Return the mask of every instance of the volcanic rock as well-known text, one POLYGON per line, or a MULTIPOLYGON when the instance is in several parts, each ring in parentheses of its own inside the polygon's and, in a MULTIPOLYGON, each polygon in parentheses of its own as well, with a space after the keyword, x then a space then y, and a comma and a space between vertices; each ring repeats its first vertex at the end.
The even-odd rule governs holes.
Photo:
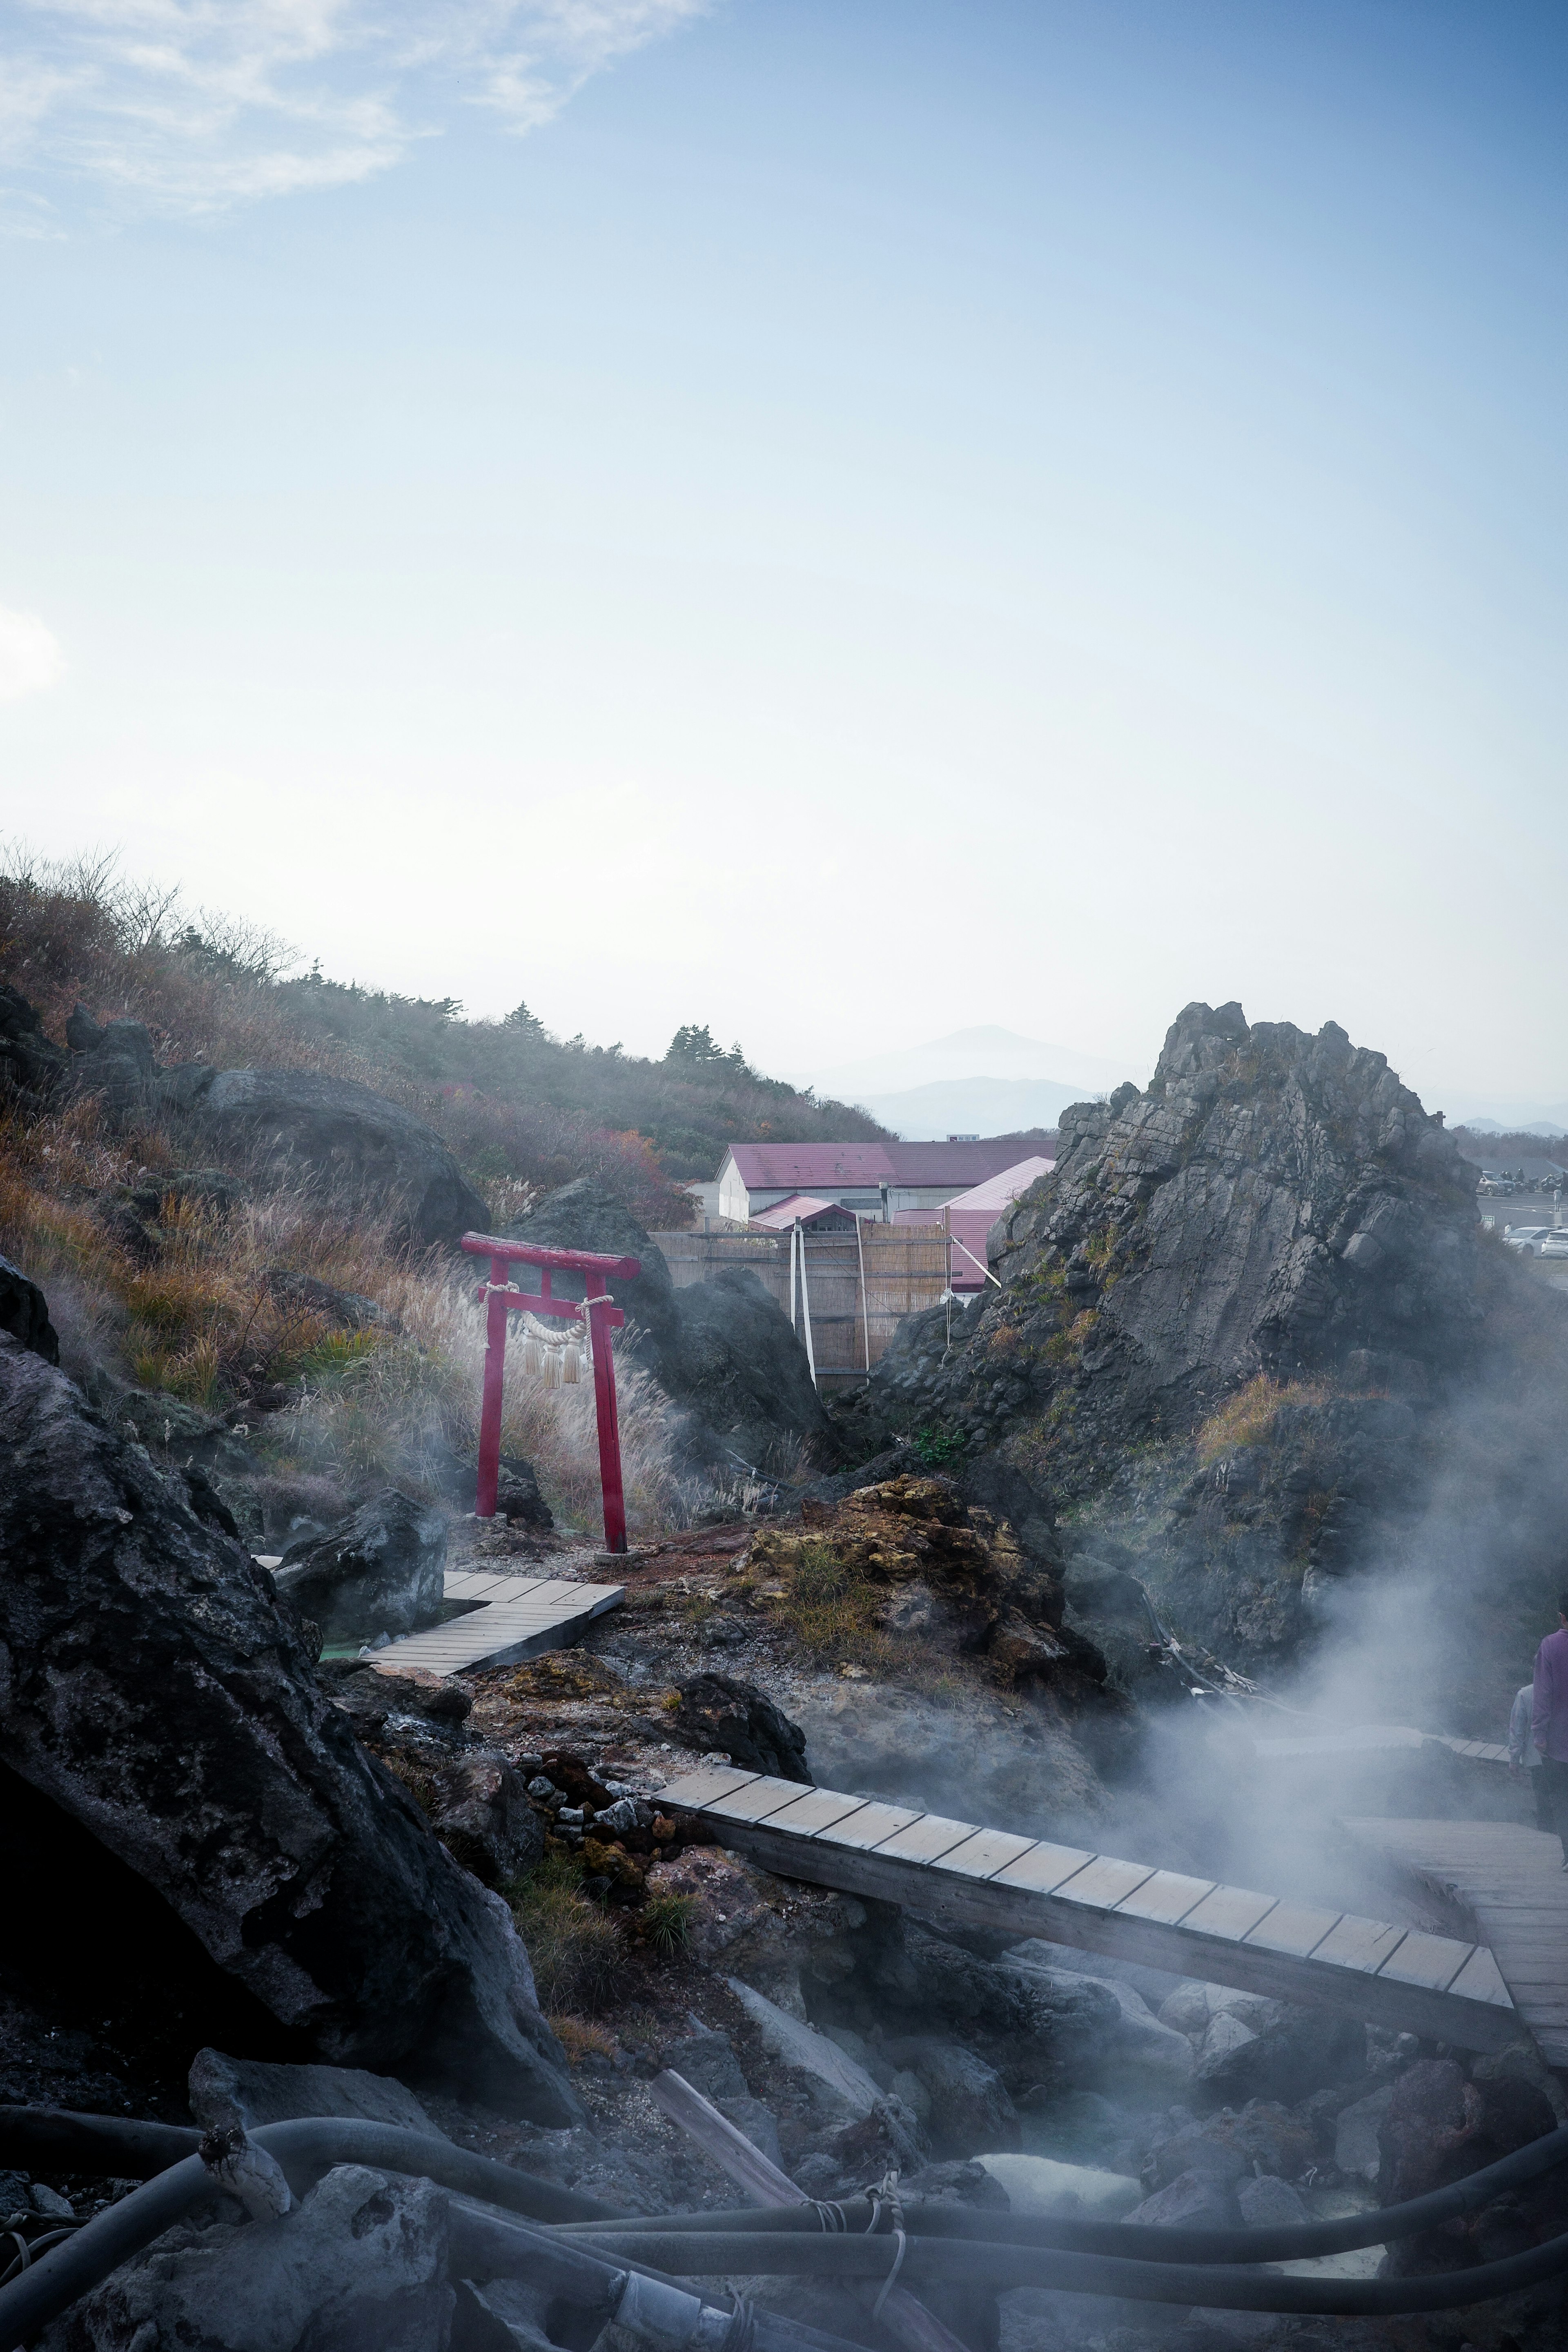
POLYGON ((318 1537, 306 1537, 289 1546, 272 1574, 274 1589, 299 1614, 319 1625, 324 1643, 336 1644, 372 1639, 378 1634, 403 1635, 438 1622, 443 1605, 447 1530, 442 1514, 389 1488, 318 1537))
POLYGON ((673 1723, 688 1745, 704 1752, 726 1753, 736 1768, 813 1785, 805 1757, 805 1733, 754 1686, 715 1673, 703 1673, 679 1686, 673 1723))
POLYGON ((429 1127, 407 1109, 353 1082, 307 1072, 262 1068, 203 1073, 173 1087, 173 1108, 186 1114, 231 1153, 245 1153, 264 1181, 298 1183, 328 1192, 343 1205, 392 1213, 410 1240, 421 1245, 455 1241, 466 1229, 484 1229, 488 1214, 484 1202, 465 1181, 451 1152, 429 1127))
POLYGON ((398 1318, 373 1299, 362 1294, 346 1291, 310 1275, 290 1268, 274 1267, 264 1270, 262 1280, 271 1299, 287 1309, 318 1318, 336 1329, 353 1332, 366 1328, 401 1329, 398 1318))
POLYGON ((455 2296, 447 2276, 447 2202, 432 2183, 344 2166, 332 2168, 295 2210, 268 2221, 185 2223, 167 2231, 55 2322, 39 2340, 46 2352, 151 2352, 153 2347, 181 2345, 198 2352, 300 2352, 302 2347, 378 2347, 378 2352, 446 2352, 455 2296))
POLYGON ((73 1046, 67 1074, 72 1092, 98 1094, 111 1115, 124 1116, 147 1108, 156 1084, 157 1067, 151 1033, 143 1023, 129 1018, 118 1018, 100 1026, 78 1005, 68 1023, 68 1040, 73 1046))
POLYGON ((1361 1349, 1447 1378, 1473 1349, 1476 1331, 1474 1178, 1451 1139, 1378 1054, 1355 1047, 1332 1022, 1312 1037, 1286 1024, 1247 1024, 1239 1007, 1190 1004, 1171 1028, 1151 1085, 1063 1112, 1058 1166, 1005 1213, 996 1271, 1004 1286, 966 1326, 953 1361, 933 1374, 929 1403, 981 1445, 1055 1411, 1040 1461, 1072 1477, 1091 1474, 1100 1446, 1187 1429, 1255 1373, 1281 1379, 1340 1370, 1361 1349))
POLYGON ((1017 2148, 1021 2143, 1021 2122, 999 2073, 973 2052, 957 2042, 921 2038, 893 2042, 889 2054, 916 2076, 929 2101, 924 2116, 933 2149, 939 2158, 968 2155, 977 2147, 999 2151, 1017 2148))
POLYGON ((386 2124, 436 2137, 443 2137, 414 2095, 396 2080, 359 2069, 282 2063, 237 2058, 210 2047, 199 2051, 189 2070, 188 2100, 195 2122, 208 2129, 237 2126, 248 2133, 269 2124, 302 2117, 343 2116, 386 2124))
POLYGON ((33 1107, 44 1107, 64 1081, 68 1056, 46 1036, 37 1010, 17 990, 0 982, 0 1081, 33 1107))
POLYGON ((1241 2181, 1237 2190, 1237 2200, 1244 2223, 1250 2228, 1273 2228, 1302 2225, 1311 2218, 1299 2191, 1280 2177, 1265 2173, 1241 2181))
POLYGON ((203 1525, 146 1457, 113 1434, 58 1371, 0 1334, 0 1759, 152 1887, 217 1963, 321 2059, 463 2083, 492 2106, 560 2125, 578 2114, 558 2047, 537 2010, 528 1962, 505 1906, 452 1860, 405 1790, 365 1753, 316 1681, 297 1628, 246 1552, 203 1525))
POLYGON ((4 1256, 0 1256, 0 1330, 5 1330, 50 1365, 58 1364, 58 1339, 50 1322, 46 1295, 28 1276, 4 1256))
POLYGON ((501 1887, 525 1874, 543 1859, 544 1827, 527 1797, 524 1780, 499 1751, 482 1748, 466 1752, 435 1775, 437 1801, 431 1817, 438 1835, 450 1852, 487 1886, 501 1887))
POLYGON ((1234 2197, 1218 2174, 1208 2170, 1184 2172, 1124 2216, 1127 2222, 1135 2226, 1204 2230, 1225 2229, 1236 2226, 1237 2216, 1234 2197))

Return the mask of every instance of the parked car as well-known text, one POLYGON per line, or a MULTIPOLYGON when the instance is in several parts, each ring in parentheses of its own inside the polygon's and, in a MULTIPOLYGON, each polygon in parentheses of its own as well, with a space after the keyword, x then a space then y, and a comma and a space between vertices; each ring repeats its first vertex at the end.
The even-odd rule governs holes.
POLYGON ((1515 1189, 1511 1179, 1484 1174, 1477 1184, 1478 1194, 1491 1197, 1500 1197, 1511 1195, 1515 1189))
POLYGON ((1506 1228, 1504 1237, 1507 1245, 1526 1256, 1533 1257, 1541 1255, 1542 1244, 1553 1238, 1552 1228, 1518 1225, 1506 1228))
POLYGON ((1538 1254, 1541 1257, 1550 1259, 1568 1259, 1568 1230, 1553 1230, 1546 1234, 1540 1245, 1538 1254))

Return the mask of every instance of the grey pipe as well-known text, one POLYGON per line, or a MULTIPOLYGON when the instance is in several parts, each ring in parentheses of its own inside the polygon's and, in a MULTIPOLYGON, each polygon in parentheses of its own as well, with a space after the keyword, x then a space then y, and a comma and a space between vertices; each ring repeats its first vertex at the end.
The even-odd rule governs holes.
POLYGON ((616 2254, 655 2266, 679 2266, 682 2274, 815 2275, 844 2281, 888 2278, 897 2262, 900 2283, 916 2288, 934 2282, 982 2286, 994 2293, 1023 2286, 1158 2303, 1324 2315, 1385 2315, 1463 2307, 1510 2294, 1568 2272, 1568 2234, 1508 2259, 1438 2276, 1363 2280, 1285 2276, 1263 2267, 1148 2262, 997 2242, 910 2236, 901 2256, 888 2235, 807 2235, 787 2231, 660 2232, 656 2225, 638 2234, 616 2233, 616 2254))
MULTIPOLYGON (((1404 2240, 1476 2210, 1568 2161, 1568 2127, 1561 2127, 1449 2186, 1405 2203, 1341 2219, 1272 2228, 1199 2231, 1001 2214, 934 2204, 910 2203, 903 2224, 910 2235, 965 2239, 1163 2262, 1258 2263, 1299 2260, 1404 2240)), ((658 2218, 660 2231, 818 2232, 822 2227, 815 2205, 658 2218)), ((617 2231, 643 2231, 650 2224, 631 2221, 616 2225, 568 2224, 571 2235, 599 2237, 612 2246, 617 2231)), ((863 2198, 842 2205, 849 2233, 870 2229, 874 2208, 863 2198)))
POLYGON ((150 2178, 197 2151, 202 2133, 195 2127, 91 2115, 52 2107, 0 2107, 0 2168, 47 2172, 50 2169, 126 2178, 150 2178))

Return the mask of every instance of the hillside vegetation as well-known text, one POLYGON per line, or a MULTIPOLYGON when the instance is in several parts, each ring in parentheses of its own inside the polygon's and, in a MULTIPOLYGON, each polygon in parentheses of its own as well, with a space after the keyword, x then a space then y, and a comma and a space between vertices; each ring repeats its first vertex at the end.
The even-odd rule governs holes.
POLYGON ((522 1003, 502 1021, 467 1019, 458 1001, 415 999, 323 976, 319 962, 290 978, 295 954, 269 933, 183 908, 178 893, 125 886, 106 859, 52 868, 15 855, 0 870, 0 978, 28 996, 57 1039, 78 1000, 100 1021, 126 1014, 146 1023, 161 1061, 305 1068, 357 1080, 412 1108, 439 1131, 480 1191, 521 1185, 538 1191, 589 1175, 651 1228, 679 1226, 690 1217, 684 1180, 712 1177, 728 1143, 752 1140, 871 1139, 886 1132, 867 1114, 758 1075, 737 1046, 723 1050, 702 1024, 682 1026, 659 1061, 551 1034, 522 1003))

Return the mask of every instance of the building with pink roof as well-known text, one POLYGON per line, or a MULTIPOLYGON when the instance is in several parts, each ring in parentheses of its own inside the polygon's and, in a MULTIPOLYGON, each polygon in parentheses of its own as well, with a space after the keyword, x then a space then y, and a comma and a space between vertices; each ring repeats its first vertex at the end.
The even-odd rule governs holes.
POLYGON ((986 1242, 991 1228, 1006 1209, 1040 1177, 1054 1169, 1054 1160, 1037 1155, 1020 1161, 949 1200, 940 1208, 900 1211, 894 1217, 895 1223, 945 1224, 950 1237, 950 1286, 955 1291, 975 1291, 984 1286, 987 1271, 986 1242))
POLYGON ((998 1176, 1016 1160, 1020 1144, 1016 1139, 953 1139, 947 1142, 739 1143, 727 1149, 719 1171, 719 1214, 726 1220, 748 1223, 797 1192, 838 1203, 862 1216, 888 1222, 908 1210, 938 1208, 956 1195, 998 1176))

